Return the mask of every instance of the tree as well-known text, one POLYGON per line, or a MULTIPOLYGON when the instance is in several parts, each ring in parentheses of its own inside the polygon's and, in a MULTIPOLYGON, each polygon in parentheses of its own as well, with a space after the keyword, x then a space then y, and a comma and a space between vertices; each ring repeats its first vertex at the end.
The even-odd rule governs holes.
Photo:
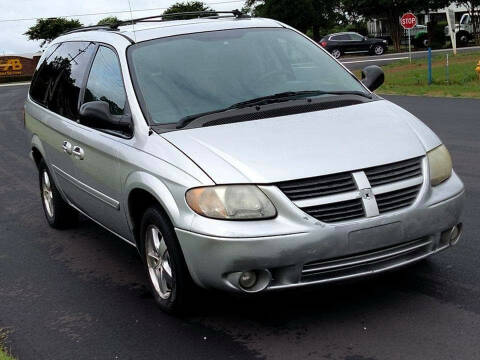
POLYGON ((480 45, 480 0, 475 0, 465 1, 456 1, 457 5, 466 7, 468 13, 470 17, 472 25, 474 38, 477 45, 480 45))
POLYGON ((28 29, 24 34, 28 36, 29 40, 43 40, 40 46, 42 47, 51 41, 65 32, 77 28, 81 27, 82 25, 78 19, 54 18, 47 18, 45 19, 37 19, 36 24, 28 29))
POLYGON ((119 23, 120 21, 117 17, 113 16, 109 16, 111 17, 106 17, 100 20, 97 24, 98 25, 109 26, 114 25, 119 23))
POLYGON ((247 0, 243 9, 252 13, 257 16, 272 18, 283 22, 305 33, 311 29, 315 40, 320 40, 320 30, 333 26, 341 19, 341 14, 338 10, 339 0, 298 0, 294 1, 288 0, 247 0))
MULTIPOLYGON (((209 8, 206 4, 200 1, 189 1, 185 2, 179 2, 174 4, 164 11, 164 14, 170 14, 186 12, 212 11, 214 10, 209 8)), ((188 15, 184 16, 177 16, 173 18, 179 20, 184 19, 190 19, 193 17, 188 15)), ((209 16, 211 15, 206 15, 209 16)))
POLYGON ((432 10, 434 10, 448 6, 451 1, 449 0, 379 0, 375 1, 369 0, 342 0, 342 7, 343 7, 367 19, 384 19, 388 25, 390 30, 395 50, 399 51, 403 32, 403 30, 400 24, 400 19, 403 14, 409 11, 416 13, 423 11, 427 13, 432 10))

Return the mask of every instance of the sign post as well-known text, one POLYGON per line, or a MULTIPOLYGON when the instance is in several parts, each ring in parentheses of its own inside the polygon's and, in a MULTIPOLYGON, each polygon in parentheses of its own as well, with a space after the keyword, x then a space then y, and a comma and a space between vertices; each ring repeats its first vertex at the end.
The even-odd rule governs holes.
POLYGON ((456 44, 456 31, 455 16, 455 12, 451 9, 447 7, 445 10, 446 10, 447 21, 449 30, 450 37, 454 55, 456 55, 457 51, 456 44))
POLYGON ((417 19, 415 15, 412 13, 405 13, 401 18, 400 22, 402 27, 406 30, 408 30, 408 38, 409 54, 410 64, 412 60, 411 45, 411 29, 415 27, 417 23, 417 19))

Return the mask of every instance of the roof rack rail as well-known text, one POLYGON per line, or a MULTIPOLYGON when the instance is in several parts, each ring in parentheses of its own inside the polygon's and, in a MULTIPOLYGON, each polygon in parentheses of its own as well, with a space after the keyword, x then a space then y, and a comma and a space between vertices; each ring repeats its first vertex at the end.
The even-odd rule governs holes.
POLYGON ((61 34, 61 35, 65 35, 79 32, 90 31, 98 30, 113 31, 117 28, 110 25, 92 25, 94 26, 89 26, 81 27, 71 30, 69 30, 61 34))
POLYGON ((250 18, 250 16, 241 12, 242 11, 238 10, 226 11, 214 11, 216 10, 205 11, 185 12, 164 14, 121 21, 107 25, 97 25, 80 27, 63 33, 60 35, 65 35, 79 32, 100 30, 109 31, 114 31, 118 30, 118 27, 143 22, 160 22, 174 20, 173 18, 180 16, 184 16, 201 17, 205 19, 216 19, 224 17, 246 18, 250 18), (231 16, 221 16, 228 13, 231 16))
POLYGON ((145 17, 122 21, 112 24, 111 28, 116 29, 120 26, 130 25, 142 22, 159 22, 175 20, 171 18, 182 16, 200 17, 208 19, 216 19, 229 16, 221 16, 228 13, 230 17, 241 18, 250 18, 250 16, 241 12, 241 11, 237 9, 230 11, 214 11, 216 10, 205 11, 185 12, 164 14, 153 16, 145 17))

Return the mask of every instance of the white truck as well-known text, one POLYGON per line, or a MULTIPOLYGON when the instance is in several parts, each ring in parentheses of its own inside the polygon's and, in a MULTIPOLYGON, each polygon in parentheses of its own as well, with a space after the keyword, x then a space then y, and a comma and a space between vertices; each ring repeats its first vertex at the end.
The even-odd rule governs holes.
MULTIPOLYGON (((461 45, 465 45, 474 38, 474 34, 472 18, 469 13, 464 13, 461 18, 459 24, 455 24, 455 30, 457 40, 457 44, 461 45)), ((450 33, 451 29, 447 25, 445 28, 445 36, 450 38, 450 33)), ((480 14, 477 14, 476 17, 480 15, 480 14)), ((478 32, 480 29, 477 29, 478 32)))

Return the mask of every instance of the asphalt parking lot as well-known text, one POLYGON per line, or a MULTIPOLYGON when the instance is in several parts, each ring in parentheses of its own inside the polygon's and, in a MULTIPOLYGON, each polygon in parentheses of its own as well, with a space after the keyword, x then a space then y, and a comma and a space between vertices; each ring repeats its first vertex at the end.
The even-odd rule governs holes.
POLYGON ((147 288, 137 251, 86 219, 76 228, 65 232, 48 228, 42 212, 35 168, 29 159, 27 144, 23 133, 21 109, 27 90, 26 86, 0 87, 0 327, 9 332, 8 345, 19 359, 304 359, 343 359, 347 360, 390 359, 480 359, 480 241, 480 184, 480 100, 409 97, 388 97, 422 119, 439 134, 452 153, 455 168, 465 182, 468 194, 464 217, 465 235, 456 247, 427 261, 405 269, 364 280, 297 291, 280 292, 253 298, 238 298, 216 293, 201 293, 192 314, 182 319, 170 317, 157 310, 147 288))

